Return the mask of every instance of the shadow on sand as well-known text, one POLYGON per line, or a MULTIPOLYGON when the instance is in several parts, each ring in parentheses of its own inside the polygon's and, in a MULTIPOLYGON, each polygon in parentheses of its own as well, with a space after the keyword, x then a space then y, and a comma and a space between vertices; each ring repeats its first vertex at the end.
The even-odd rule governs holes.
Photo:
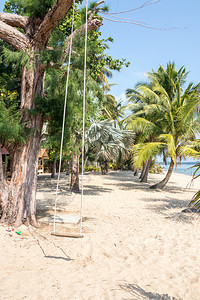
POLYGON ((112 190, 111 188, 107 188, 99 186, 91 185, 85 185, 84 188, 84 195, 99 195, 100 193, 104 193, 111 192, 112 190))
MULTIPOLYGON (((148 183, 142 183, 138 177, 134 176, 132 172, 130 171, 123 171, 119 172, 111 171, 106 176, 106 178, 112 181, 113 180, 119 180, 119 183, 115 184, 113 184, 117 186, 123 190, 128 190, 133 189, 140 190, 144 190, 149 192, 159 193, 163 190, 158 189, 153 190, 149 188, 156 183, 157 183, 157 179, 150 179, 149 178, 148 183)), ((177 183, 171 180, 163 189, 165 192, 174 193, 172 194, 183 192, 187 190, 189 190, 195 193, 196 191, 197 190, 191 188, 190 185, 190 181, 189 181, 187 186, 183 187, 177 186, 177 183)), ((108 185, 110 184, 105 184, 108 185)))
MULTIPOLYGON (((179 222, 191 222, 193 214, 185 214, 180 212, 186 207, 191 199, 185 200, 177 200, 175 196, 186 191, 187 191, 187 187, 183 188, 177 186, 175 182, 171 181, 163 190, 153 190, 149 188, 152 184, 155 184, 156 180, 154 179, 149 180, 149 183, 141 183, 138 177, 134 176, 132 171, 109 171, 108 175, 103 175, 99 172, 90 172, 83 174, 87 178, 91 175, 91 182, 89 179, 89 184, 84 185, 84 195, 89 196, 93 196, 104 195, 104 193, 109 193, 117 187, 117 189, 122 190, 137 191, 141 191, 153 194, 154 195, 153 200, 147 197, 141 200, 148 204, 147 209, 151 210, 157 213, 162 214, 167 217, 179 222), (92 176, 102 176, 102 178, 105 178, 103 185, 92 185, 92 176), (180 209, 179 213, 170 212, 169 214, 170 209, 180 209), (161 192, 164 191, 165 195, 161 192)), ((61 202, 59 199, 60 207, 66 207, 73 199, 73 195, 70 196, 69 187, 68 189, 67 181, 69 180, 69 176, 63 175, 63 179, 66 179, 66 181, 62 181, 61 188, 60 186, 61 202)), ((39 218, 50 215, 48 211, 52 209, 54 203, 54 199, 44 199, 38 206, 37 213, 37 217, 39 218)), ((52 186, 56 185, 56 179, 51 180, 49 175, 45 175, 39 177, 39 183, 40 191, 44 193, 50 190, 52 186)), ((189 190, 195 193, 196 191, 192 189, 189 190)), ((134 199, 134 193, 133 196, 134 199)))
POLYGON ((34 233, 29 230, 29 231, 31 235, 38 245, 41 251, 45 258, 60 260, 68 261, 72 261, 73 259, 69 257, 63 249, 63 248, 58 245, 56 245, 56 243, 51 241, 47 238, 38 232, 39 237, 36 237, 35 234, 37 233, 34 233), (44 248, 41 244, 41 240, 46 241, 46 243, 53 245, 57 250, 58 248, 63 255, 64 256, 47 255, 46 252, 44 248))
POLYGON ((125 285, 120 285, 121 289, 122 289, 128 292, 134 298, 127 298, 123 300, 141 300, 145 299, 158 300, 181 300, 174 297, 172 297, 167 294, 161 294, 150 292, 148 292, 143 289, 137 285, 133 284, 123 284, 125 285))

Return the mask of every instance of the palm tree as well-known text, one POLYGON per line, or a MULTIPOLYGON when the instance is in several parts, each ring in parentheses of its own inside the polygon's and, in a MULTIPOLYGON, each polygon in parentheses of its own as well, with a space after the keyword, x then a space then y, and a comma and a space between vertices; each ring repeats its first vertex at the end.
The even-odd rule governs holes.
POLYGON ((108 120, 104 120, 102 121, 96 122, 92 124, 87 132, 86 136, 87 146, 88 149, 95 154, 95 160, 100 162, 102 171, 102 174, 105 174, 107 170, 107 163, 111 161, 116 161, 120 156, 125 158, 130 151, 133 140, 134 135, 131 131, 125 130, 120 130, 117 124, 117 122, 108 120))
MULTIPOLYGON (((200 190, 198 190, 193 197, 189 204, 189 206, 193 207, 196 210, 194 211, 200 212, 200 190)), ((196 169, 193 175, 193 179, 195 179, 199 177, 200 175, 200 174, 196 175, 198 171, 199 173, 200 169, 200 163, 195 164, 193 167, 196 168, 196 169)), ((200 154, 199 152, 199 156, 200 158, 200 154)))
MULTIPOLYGON (((183 154, 186 155, 187 155, 189 152, 191 157, 192 156, 195 160, 199 160, 200 158, 200 140, 196 140, 195 142, 190 143, 183 154)), ((196 192, 189 204, 189 206, 195 209, 195 211, 200 212, 200 190, 196 192)), ((191 169, 195 169, 194 173, 193 174, 193 180, 198 179, 196 178, 200 177, 199 170, 200 172, 200 162, 197 162, 196 164, 191 167, 191 169)))
MULTIPOLYGON (((155 126, 152 126, 151 122, 148 122, 148 115, 145 115, 145 108, 152 103, 150 98, 146 95, 144 95, 133 89, 127 89, 126 94, 130 104, 126 107, 130 110, 132 110, 132 115, 130 115, 125 119, 123 121, 124 124, 126 124, 126 128, 134 131, 136 135, 135 142, 136 146, 138 144, 150 142, 154 141, 156 136, 162 133, 160 129, 155 126)), ((151 156, 149 159, 142 163, 142 171, 139 178, 141 182, 147 182, 148 176, 149 171, 152 160, 151 156)), ((136 157, 133 156, 133 161, 134 169, 137 170, 137 164, 136 157)))
POLYGON ((124 110, 126 109, 126 106, 123 106, 121 101, 117 102, 114 96, 110 94, 105 94, 105 99, 103 102, 102 112, 102 116, 106 119, 115 120, 117 121, 120 128, 121 128, 121 121, 125 116, 124 110))
POLYGON ((183 66, 178 70, 175 69, 174 63, 168 63, 166 70, 161 65, 157 72, 154 71, 148 74, 149 83, 137 85, 135 96, 136 100, 132 107, 135 113, 131 122, 132 129, 137 129, 141 142, 133 146, 134 158, 136 168, 141 167, 145 162, 158 154, 163 154, 164 158, 170 157, 170 166, 164 179, 160 182, 150 188, 163 188, 167 183, 170 178, 174 167, 177 163, 177 159, 183 156, 190 156, 191 153, 186 151, 189 143, 194 139, 200 128, 199 123, 200 118, 195 115, 195 111, 200 101, 199 92, 199 85, 189 84, 185 90, 183 89, 187 75, 185 68, 183 66))

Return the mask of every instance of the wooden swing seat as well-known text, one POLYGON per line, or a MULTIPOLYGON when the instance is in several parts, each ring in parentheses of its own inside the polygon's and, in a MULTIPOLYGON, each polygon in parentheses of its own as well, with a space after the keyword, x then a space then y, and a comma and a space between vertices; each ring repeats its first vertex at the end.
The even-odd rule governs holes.
POLYGON ((77 238, 83 238, 84 236, 80 234, 74 233, 60 233, 54 232, 56 233, 52 232, 51 235, 62 237, 77 238))

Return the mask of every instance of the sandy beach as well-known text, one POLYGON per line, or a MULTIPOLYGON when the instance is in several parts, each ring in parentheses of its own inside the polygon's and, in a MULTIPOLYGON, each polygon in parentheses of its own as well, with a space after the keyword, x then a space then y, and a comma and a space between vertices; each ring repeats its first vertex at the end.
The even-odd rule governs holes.
MULTIPOLYGON (((134 177, 131 171, 111 171, 105 176, 94 173, 88 173, 84 175, 83 239, 76 239, 52 236, 53 224, 41 223, 42 218, 53 215, 56 181, 47 175, 39 177, 37 197, 37 215, 39 228, 27 227, 23 225, 19 228, 23 234, 17 235, 15 231, 7 232, 8 227, 0 225, 0 238, 1 242, 0 259, 0 299, 31 300, 54 299, 69 300, 130 299, 134 300, 147 299, 166 299, 200 300, 200 217, 194 214, 181 212, 200 186, 198 179, 189 187, 191 176, 174 173, 165 189, 161 191, 148 189, 150 185, 159 181, 165 175, 150 174, 148 184, 140 183, 138 178, 134 177)), ((80 215, 80 195, 69 194, 69 176, 63 175, 61 181, 57 205, 59 214, 80 215)), ((79 232, 79 225, 56 224, 56 230, 63 233, 72 232, 79 232)))

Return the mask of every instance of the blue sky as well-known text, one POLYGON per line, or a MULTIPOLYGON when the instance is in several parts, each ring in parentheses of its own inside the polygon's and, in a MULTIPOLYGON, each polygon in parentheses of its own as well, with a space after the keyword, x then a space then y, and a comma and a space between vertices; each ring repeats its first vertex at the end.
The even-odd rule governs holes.
MULTIPOLYGON (((129 68, 125 68, 118 74, 115 72, 112 82, 118 84, 118 86, 112 87, 112 93, 119 97, 128 88, 133 87, 138 81, 145 80, 145 73, 152 70, 152 68, 157 69, 161 63, 164 67, 169 60, 174 61, 177 68, 184 65, 189 72, 188 81, 200 82, 200 60, 199 53, 200 43, 199 38, 200 20, 199 16, 200 6, 200 1, 196 0, 162 0, 158 3, 139 10, 121 15, 126 18, 130 18, 142 21, 153 27, 164 28, 168 28, 168 30, 153 30, 140 27, 131 24, 115 23, 104 20, 103 36, 111 35, 114 39, 114 42, 110 49, 110 54, 117 58, 123 57, 127 59, 131 64, 129 68)), ((145 1, 137 0, 107 0, 106 2, 110 7, 110 11, 117 12, 134 8, 141 5, 145 1)))
MULTIPOLYGON (((152 68, 157 69, 161 63, 164 67, 169 60, 174 61, 177 68, 184 65, 190 73, 188 77, 188 82, 192 81, 196 83, 200 81, 200 62, 199 53, 200 43, 199 38, 200 20, 199 16, 200 6, 200 1, 196 0, 161 0, 158 3, 126 14, 116 15, 125 18, 135 19, 147 23, 149 26, 161 28, 168 28, 168 30, 156 30, 143 28, 132 24, 116 23, 104 19, 104 24, 101 29, 103 38, 111 36, 114 40, 114 43, 110 45, 110 49, 108 53, 115 58, 125 58, 131 63, 128 69, 124 67, 121 72, 114 72, 111 82, 116 84, 110 91, 118 98, 124 98, 124 93, 127 88, 133 88, 138 81, 145 80, 145 73, 152 70, 152 68)), ((118 12, 135 8, 143 4, 146 0, 107 0, 104 2, 110 6, 110 12, 118 12)), ((0 7, 0 11, 3 11, 4 0, 1 0, 0 7)))

